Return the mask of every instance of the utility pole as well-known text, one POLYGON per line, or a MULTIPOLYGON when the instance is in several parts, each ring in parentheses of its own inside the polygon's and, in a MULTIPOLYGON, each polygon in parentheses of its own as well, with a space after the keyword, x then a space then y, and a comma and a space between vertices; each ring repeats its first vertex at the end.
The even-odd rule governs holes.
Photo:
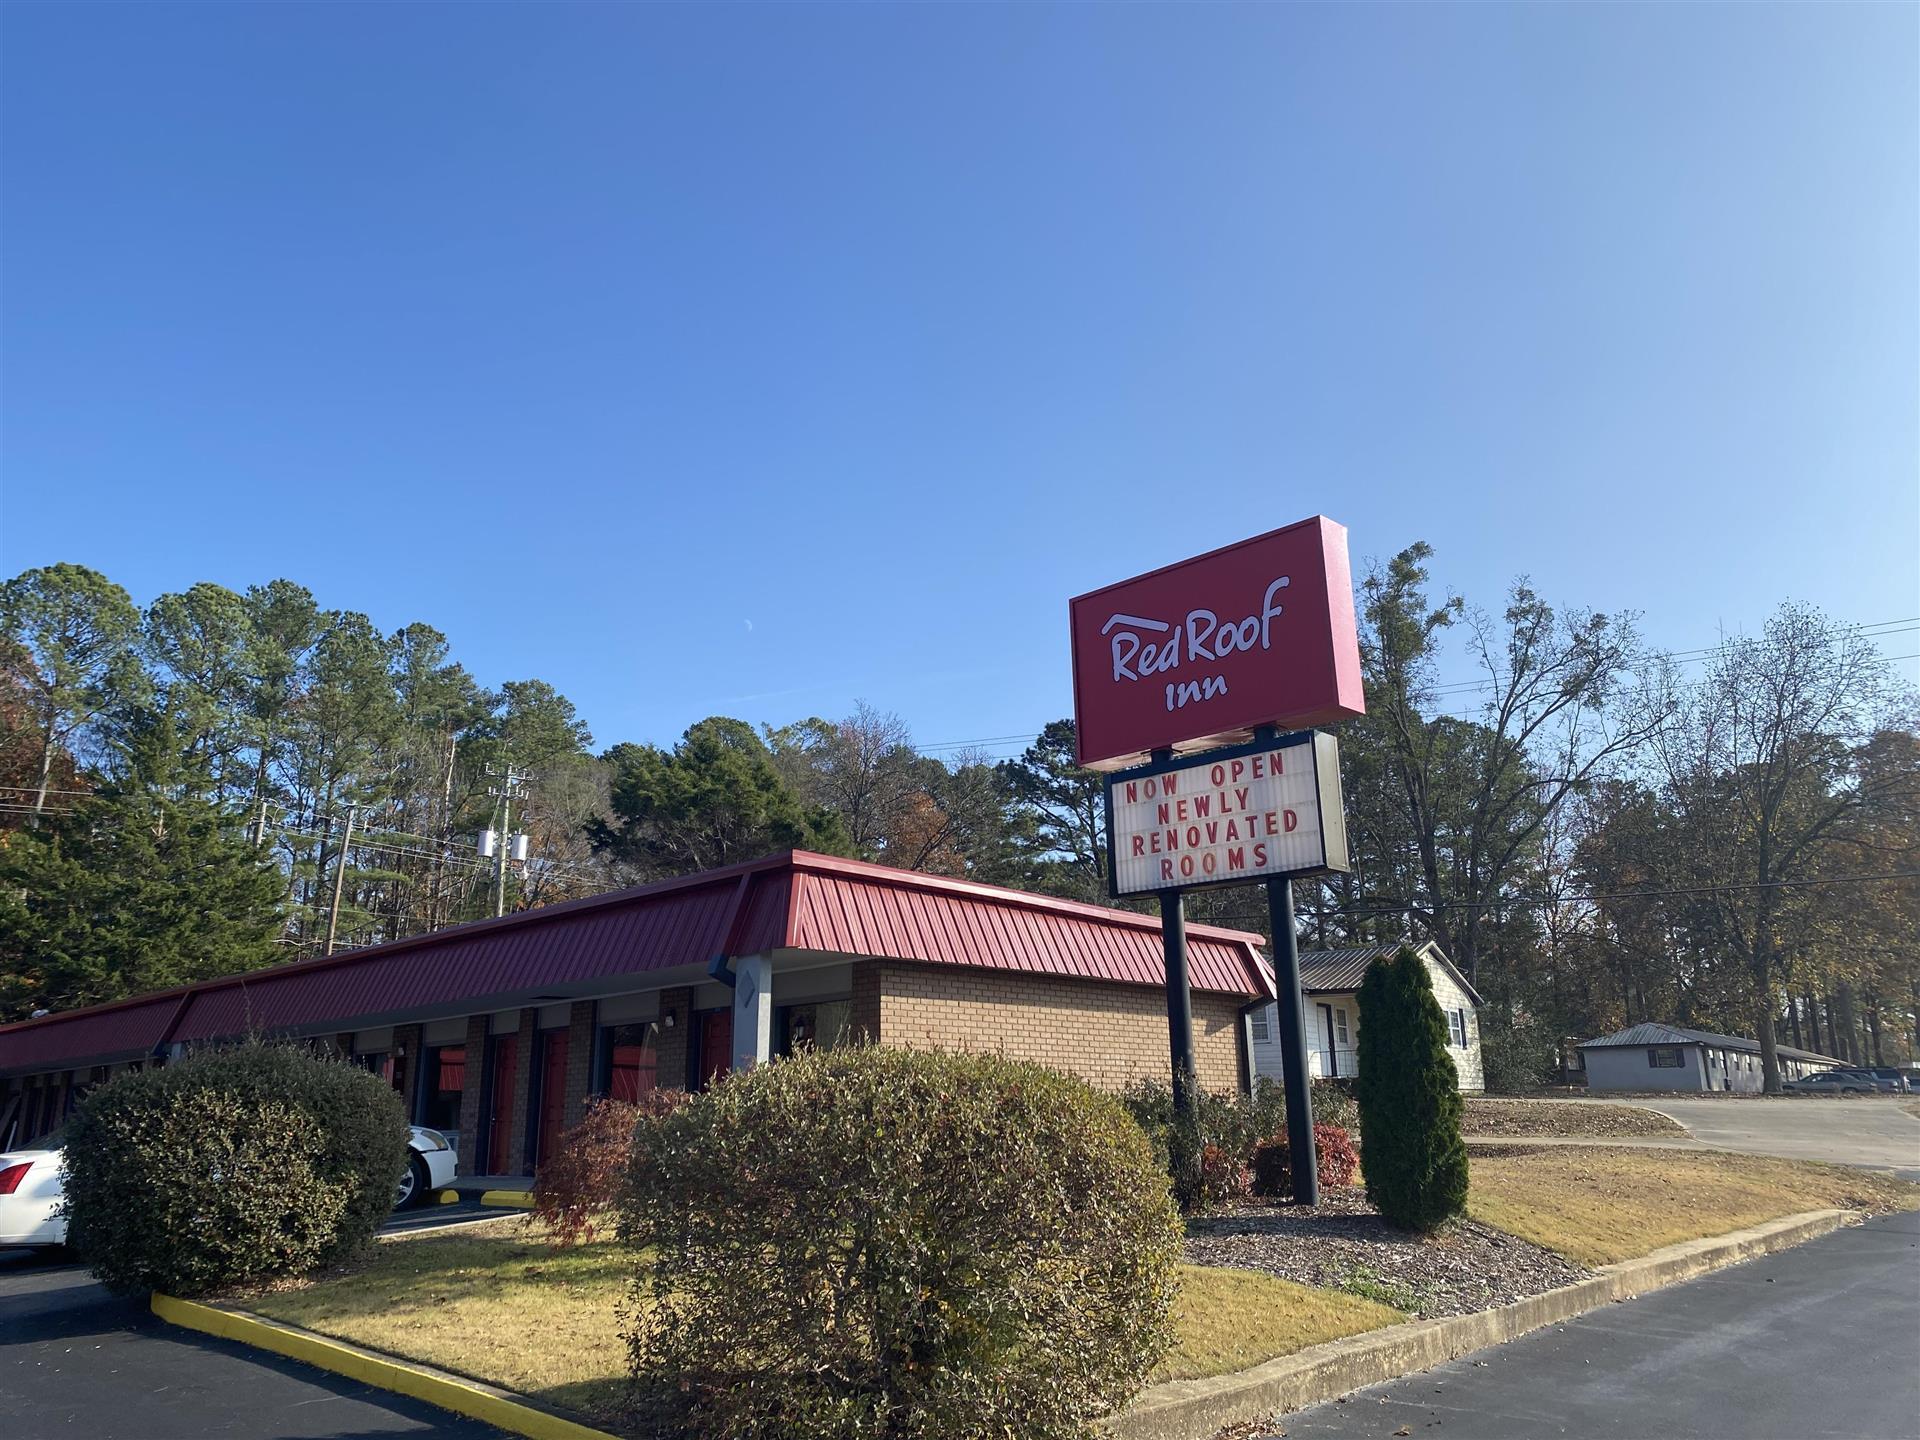
POLYGON ((482 838, 482 854, 490 854, 495 862, 495 917, 502 917, 505 912, 506 876, 509 859, 526 859, 526 837, 511 834, 512 801, 525 798, 526 792, 518 787, 530 774, 514 771, 510 761, 503 765, 486 764, 484 773, 501 779, 500 785, 489 787, 489 794, 500 802, 501 822, 497 830, 490 831, 482 838))
POLYGON ((346 824, 343 841, 336 867, 335 881, 330 909, 328 930, 323 954, 329 956, 334 952, 339 914, 343 896, 344 880, 358 805, 354 802, 348 802, 346 808, 346 824))

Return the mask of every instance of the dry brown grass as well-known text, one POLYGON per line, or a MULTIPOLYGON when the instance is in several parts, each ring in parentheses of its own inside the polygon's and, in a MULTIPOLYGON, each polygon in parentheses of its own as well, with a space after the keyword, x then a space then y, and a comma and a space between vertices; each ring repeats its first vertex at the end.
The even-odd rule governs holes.
POLYGON ((1473 1157, 1469 1212, 1473 1218, 1556 1251, 1581 1264, 1602 1265, 1642 1255, 1670 1244, 1717 1235, 1811 1209, 1848 1208, 1875 1211, 1920 1208, 1920 1186, 1866 1171, 1803 1162, 1712 1153, 1559 1147, 1473 1157))
POLYGON ((1311 1288, 1258 1272, 1207 1267, 1181 1266, 1182 1291, 1174 1306, 1179 1338, 1176 1349, 1150 1377, 1151 1381, 1197 1378, 1229 1373, 1327 1341, 1397 1323, 1408 1318, 1398 1310, 1339 1291, 1311 1288))
POLYGON ((1584 1138, 1612 1138, 1687 1137, 1688 1131, 1671 1118, 1642 1107, 1630 1105, 1543 1100, 1467 1097, 1464 1101, 1463 1131, 1469 1135, 1488 1136, 1584 1138))
MULTIPOLYGON (((389 1238, 361 1260, 304 1285, 251 1295, 236 1302, 262 1315, 487 1382, 610 1421, 618 1416, 627 1371, 618 1313, 633 1266, 630 1254, 608 1240, 555 1251, 545 1243, 535 1221, 514 1217, 458 1230, 389 1238)), ((1399 1311, 1340 1292, 1319 1290, 1253 1272, 1183 1265, 1175 1317, 1179 1340, 1153 1379, 1192 1378, 1237 1370, 1307 1346, 1401 1321, 1399 1311)))

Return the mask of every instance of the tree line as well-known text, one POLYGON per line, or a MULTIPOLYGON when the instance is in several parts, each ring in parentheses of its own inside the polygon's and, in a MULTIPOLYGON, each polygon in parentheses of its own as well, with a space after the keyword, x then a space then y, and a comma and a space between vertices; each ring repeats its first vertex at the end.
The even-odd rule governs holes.
MULTIPOLYGON (((1105 903, 1102 777, 1075 767, 1072 721, 1046 723, 1018 757, 924 754, 900 718, 864 703, 850 716, 760 727, 718 715, 667 745, 623 741, 598 752, 570 700, 542 679, 481 686, 427 623, 384 633, 360 612, 324 609, 304 587, 279 579, 238 592, 204 582, 140 608, 105 575, 68 563, 25 572, 0 587, 0 1017, 7 1018, 434 930, 445 925, 731 863, 794 846, 1105 903), (508 866, 503 897, 473 837, 509 819, 529 852, 508 866)), ((1779 1042, 1868 1062, 1920 1051, 1920 719, 1870 638, 1806 608, 1783 604, 1759 632, 1681 656, 1650 653, 1630 618, 1553 605, 1518 581, 1493 613, 1430 590, 1428 546, 1414 544, 1365 577, 1359 591, 1368 715, 1339 727, 1353 870, 1300 888, 1304 944, 1321 947, 1433 938, 1484 995, 1489 1070, 1513 1085, 1546 1077, 1563 1058, 1562 1044, 1647 1018, 1759 1036, 1768 1073, 1779 1042), (1465 650, 1472 677, 1440 683, 1442 659, 1465 650)), ((1261 892, 1248 888, 1192 894, 1193 918, 1265 930, 1261 892)))

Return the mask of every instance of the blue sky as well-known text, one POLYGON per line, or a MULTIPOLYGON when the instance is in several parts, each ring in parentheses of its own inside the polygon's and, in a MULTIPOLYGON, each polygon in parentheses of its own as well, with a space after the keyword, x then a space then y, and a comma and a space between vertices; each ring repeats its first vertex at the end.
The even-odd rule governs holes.
POLYGON ((925 743, 1021 734, 1070 709, 1065 603, 1070 594, 1321 511, 1349 525, 1357 560, 1430 540, 1439 581, 1492 608, 1517 572, 1556 602, 1638 612, 1656 643, 1701 647, 1794 596, 1857 623, 1920 617, 1920 13, 1906 5, 644 7, 640 5, 9 5, 4 12, 0 558, 6 572, 65 558, 100 567, 143 601, 204 578, 238 586, 284 574, 388 627, 429 620, 484 682, 539 675, 574 697, 599 740, 666 739, 709 712, 776 721, 870 702, 900 711, 925 743))

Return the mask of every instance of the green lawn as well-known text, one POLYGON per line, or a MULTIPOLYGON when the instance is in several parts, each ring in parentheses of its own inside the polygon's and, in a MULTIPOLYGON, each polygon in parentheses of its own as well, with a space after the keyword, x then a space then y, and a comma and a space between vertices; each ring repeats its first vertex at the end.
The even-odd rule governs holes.
MULTIPOLYGON (((299 1286, 252 1296, 241 1302, 248 1309, 319 1332, 463 1374, 604 1418, 616 1414, 627 1368, 619 1316, 632 1260, 608 1240, 564 1250, 550 1249, 531 1220, 516 1216, 473 1227, 381 1242, 367 1260, 299 1286)), ((1316 1290, 1253 1272, 1181 1266, 1182 1293, 1175 1307, 1180 1343, 1152 1379, 1188 1378, 1225 1373, 1320 1342, 1391 1324, 1405 1318, 1395 1310, 1339 1292, 1316 1290)))

